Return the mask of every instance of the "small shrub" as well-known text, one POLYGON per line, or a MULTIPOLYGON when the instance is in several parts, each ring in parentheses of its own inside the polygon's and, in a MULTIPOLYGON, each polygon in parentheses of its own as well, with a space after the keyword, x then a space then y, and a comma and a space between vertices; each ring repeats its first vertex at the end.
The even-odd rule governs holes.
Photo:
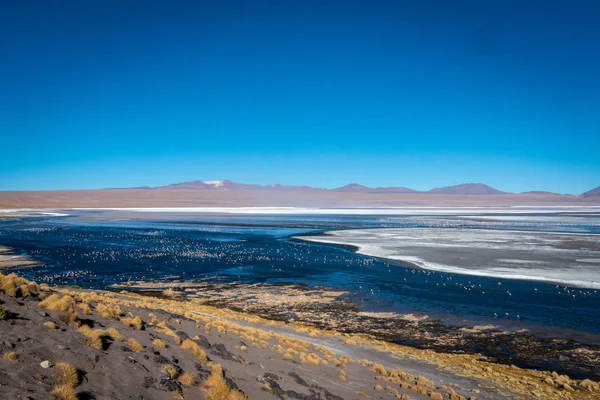
POLYGON ((141 330, 143 326, 144 323, 142 319, 138 316, 137 316, 133 318, 125 317, 126 318, 121 318, 121 322, 126 326, 135 328, 137 330, 141 330))
POLYGON ((70 312, 74 312, 75 304, 75 300, 70 295, 66 295, 61 298, 58 294, 53 294, 48 297, 39 303, 39 306, 44 309, 51 311, 70 312))
POLYGON ((152 345, 156 348, 164 348, 166 347, 164 342, 159 338, 157 338, 153 340, 152 345))
POLYGON ((82 303, 77 306, 82 310, 83 314, 87 315, 91 315, 92 313, 90 307, 88 303, 82 303))
POLYGON ((371 367, 371 371, 376 372, 382 375, 387 375, 387 372, 385 368, 380 364, 376 364, 371 367))
POLYGON ((128 344, 131 350, 135 352, 140 352, 143 350, 143 346, 136 340, 134 338, 130 338, 126 340, 126 344, 128 344))
POLYGON ((63 322, 66 324, 70 324, 79 320, 78 316, 74 311, 70 310, 69 311, 65 311, 60 313, 58 318, 63 322))
POLYGON ((3 354, 3 358, 6 360, 11 361, 15 361, 17 360, 17 356, 16 353, 11 351, 12 352, 7 352, 3 354))
POLYGON ((202 350, 198 344, 190 339, 185 339, 181 344, 182 348, 191 350, 194 355, 201 361, 207 361, 208 359, 206 353, 203 349, 202 350))
POLYGON ((110 339, 114 341, 118 341, 122 340, 122 337, 118 330, 114 328, 107 328, 105 332, 108 337, 110 337, 110 339))
POLYGON ((70 363, 61 362, 56 364, 55 375, 55 379, 58 386, 64 385, 69 387, 74 388, 79 384, 79 374, 76 368, 71 365, 70 363))
POLYGON ((5 308, 1 306, 0 307, 0 320, 6 320, 9 318, 10 314, 10 312, 5 308))
POLYGON ((174 366, 170 364, 169 364, 164 367, 164 371, 169 375, 170 379, 175 379, 179 376, 180 370, 174 366))
POLYGON ((86 344, 91 347, 101 350, 104 350, 105 346, 105 332, 101 330, 97 329, 91 329, 88 325, 83 325, 78 328, 78 332, 86 336, 87 340, 86 344))
POLYGON ((74 388, 68 385, 58 385, 53 389, 51 393, 54 397, 55 398, 59 400, 78 400, 78 397, 76 392, 74 388))
POLYGON ((101 303, 99 303, 96 308, 99 315, 106 319, 118 319, 125 314, 118 305, 108 305, 101 303))
POLYGON ((347 339, 345 342, 346 345, 354 346, 358 344, 357 343, 355 340, 351 339, 347 339))
POLYGON ((194 386, 199 383, 198 382, 196 376, 188 372, 185 372, 179 376, 178 380, 183 386, 188 387, 194 386))
POLYGON ((43 325, 50 329, 57 329, 58 327, 55 323, 51 321, 48 321, 43 324, 43 325))
POLYGON ((236 390, 232 390, 228 385, 224 379, 222 367, 217 364, 211 364, 212 373, 206 380, 204 383, 209 389, 206 393, 206 400, 239 400, 248 399, 242 393, 236 390))

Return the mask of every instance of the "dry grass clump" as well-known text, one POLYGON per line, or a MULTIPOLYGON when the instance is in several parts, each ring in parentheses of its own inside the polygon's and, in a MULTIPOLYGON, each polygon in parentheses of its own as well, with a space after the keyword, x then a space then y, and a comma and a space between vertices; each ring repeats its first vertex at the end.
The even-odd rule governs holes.
POLYGON ((125 314, 121 309, 119 305, 103 304, 105 303, 98 303, 96 308, 99 315, 106 319, 118 319, 125 314))
POLYGON ((58 327, 55 323, 51 321, 48 321, 43 324, 43 325, 50 329, 57 329, 58 327))
POLYGON ((137 316, 132 318, 128 317, 121 318, 121 322, 126 326, 135 328, 136 330, 140 330, 143 328, 144 322, 141 317, 137 316))
POLYGON ((29 295, 36 296, 39 291, 39 286, 35 282, 31 282, 25 279, 20 277, 14 273, 7 275, 0 273, 0 291, 11 297, 18 298, 23 298, 29 296, 29 295))
POLYGON ((279 345, 284 347, 291 348, 299 352, 309 353, 311 346, 312 348, 312 343, 301 339, 290 338, 282 335, 276 335, 279 345))
POLYGON ((140 352, 143 350, 143 346, 136 340, 133 338, 128 338, 125 343, 129 346, 132 351, 136 352, 140 352))
POLYGON ((106 335, 112 340, 114 341, 118 341, 122 340, 122 336, 121 335, 117 329, 111 327, 105 330, 106 335))
POLYGON ((357 345, 357 342, 355 340, 351 339, 347 339, 345 342, 346 345, 353 346, 357 345))
POLYGON ((182 391, 179 389, 172 392, 171 393, 172 398, 175 400, 184 400, 184 397, 182 391))
POLYGON ((87 337, 86 345, 95 348, 99 350, 104 350, 105 346, 105 342, 104 340, 105 336, 105 332, 99 329, 91 329, 88 325, 83 325, 78 328, 78 332, 82 334, 87 337))
POLYGON ((382 375, 387 375, 387 372, 385 368, 380 364, 374 364, 370 369, 371 371, 376 372, 382 375))
POLYGON ((242 393, 236 390, 232 390, 228 385, 224 379, 222 367, 217 364, 211 364, 209 368, 213 369, 211 374, 204 383, 208 388, 206 395, 206 400, 243 400, 248 398, 242 394, 242 393))
POLYGON ((76 368, 70 364, 65 362, 61 362, 56 364, 55 371, 55 380, 58 386, 65 385, 74 388, 79 384, 79 374, 76 368))
POLYGON ((337 354, 331 350, 330 349, 325 347, 321 345, 317 347, 318 351, 326 355, 330 356, 334 356, 337 354))
POLYGON ((153 325, 158 325, 160 322, 156 316, 152 313, 149 314, 149 315, 151 318, 149 325, 155 326, 153 325))
POLYGON ((153 340, 152 345, 156 348, 164 348, 166 347, 164 342, 159 338, 157 338, 153 340))
POLYGON ((200 361, 207 361, 208 359, 206 352, 195 342, 190 339, 186 339, 181 343, 181 347, 185 349, 191 350, 192 354, 197 357, 200 361))
POLYGON ((68 385, 57 385, 59 386, 55 386, 51 393, 55 399, 62 400, 78 400, 78 397, 76 392, 74 388, 68 385))
POLYGON ((347 378, 346 379, 346 374, 344 370, 341 370, 339 375, 339 379, 344 382, 346 382, 347 378))
POLYGON ((10 314, 10 312, 5 308, 1 306, 0 307, 0 320, 6 320, 9 318, 10 314))
POLYGON ((164 371, 169 375, 170 379, 176 379, 179 375, 179 369, 170 364, 169 364, 164 367, 164 371))
POLYGON ((321 359, 319 356, 314 353, 310 353, 308 354, 301 352, 299 358, 300 362, 308 364, 319 365, 324 362, 327 363, 326 361, 321 359))
POLYGON ((78 315, 74 311, 68 310, 70 311, 61 312, 58 317, 60 320, 66 324, 70 324, 78 321, 79 319, 78 315))
POLYGON ((90 307, 88 303, 83 302, 83 303, 78 304, 78 307, 82 310, 83 314, 87 315, 91 315, 92 313, 90 307))
POLYGON ((70 312, 74 312, 75 307, 76 303, 73 297, 69 295, 65 295, 61 297, 57 294, 53 294, 48 297, 39 303, 39 306, 44 309, 51 311, 70 312))
POLYGON ((56 364, 55 371, 55 381, 56 385, 51 393, 56 399, 63 400, 77 400, 78 398, 75 388, 79 383, 79 374, 76 368, 70 364, 63 362, 56 364))
POLYGON ((157 324, 156 329, 158 332, 163 333, 173 338, 177 344, 181 344, 181 340, 177 334, 171 329, 167 326, 165 322, 159 322, 161 323, 157 324))
POLYGON ((196 376, 191 373, 187 372, 183 372, 177 379, 184 387, 189 387, 197 385, 198 383, 196 376))
POLYGON ((16 353, 11 351, 12 352, 7 352, 3 354, 3 359, 7 360, 8 361, 16 361, 18 357, 17 357, 16 353))

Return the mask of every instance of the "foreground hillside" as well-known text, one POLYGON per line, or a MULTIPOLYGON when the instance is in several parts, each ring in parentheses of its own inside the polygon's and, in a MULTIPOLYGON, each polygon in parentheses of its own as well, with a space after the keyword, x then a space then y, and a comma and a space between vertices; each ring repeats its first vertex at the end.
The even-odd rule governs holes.
POLYGON ((563 376, 479 361, 476 356, 444 354, 408 348, 346 335, 269 321, 253 316, 194 303, 129 293, 97 292, 68 288, 53 288, 27 281, 14 275, 0 274, 0 390, 3 398, 36 399, 209 399, 302 399, 309 400, 370 399, 491 399, 502 398, 587 399, 600 398, 600 387, 590 380, 578 381, 563 376))

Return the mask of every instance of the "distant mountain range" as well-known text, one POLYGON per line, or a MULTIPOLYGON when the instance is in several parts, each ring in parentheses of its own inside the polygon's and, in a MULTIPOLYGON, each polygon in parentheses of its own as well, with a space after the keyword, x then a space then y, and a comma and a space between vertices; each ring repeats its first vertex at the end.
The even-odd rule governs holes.
POLYGON ((599 186, 595 188, 582 194, 582 196, 587 197, 600 197, 600 186, 599 186))
MULTIPOLYGON (((153 189, 176 189, 199 190, 222 190, 237 191, 241 190, 272 191, 329 192, 356 193, 379 193, 383 194, 400 193, 404 194, 417 193, 423 193, 453 195, 492 195, 511 194, 511 193, 498 190, 482 183, 467 183, 451 186, 436 188, 426 191, 418 191, 404 187, 378 187, 372 188, 356 183, 352 183, 338 188, 330 189, 316 188, 308 186, 289 186, 277 184, 262 185, 256 184, 248 184, 238 183, 228 180, 219 181, 215 180, 209 181, 196 180, 163 186, 156 187, 153 189)), ((532 191, 520 193, 526 195, 543 195, 552 196, 561 194, 544 191, 532 191)), ((581 195, 588 197, 600 196, 600 187, 596 188, 581 195)), ((149 187, 140 187, 140 189, 146 189, 149 187)))

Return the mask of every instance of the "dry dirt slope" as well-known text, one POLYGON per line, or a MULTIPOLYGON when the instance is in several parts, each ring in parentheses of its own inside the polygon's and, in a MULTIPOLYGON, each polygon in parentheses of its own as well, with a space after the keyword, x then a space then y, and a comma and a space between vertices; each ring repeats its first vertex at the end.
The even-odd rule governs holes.
POLYGON ((25 281, 13 275, 0 275, 0 399, 167 399, 176 398, 217 400, 258 399, 406 399, 527 398, 555 399, 598 398, 597 385, 591 382, 574 382, 563 376, 558 379, 534 372, 478 363, 469 357, 449 359, 448 364, 419 361, 419 352, 403 355, 391 348, 378 350, 372 345, 359 339, 278 324, 234 312, 170 300, 145 297, 139 295, 52 288, 25 281), (468 371, 479 371, 484 378, 468 377, 468 371), (451 371, 448 365, 457 365, 459 374, 451 371))

